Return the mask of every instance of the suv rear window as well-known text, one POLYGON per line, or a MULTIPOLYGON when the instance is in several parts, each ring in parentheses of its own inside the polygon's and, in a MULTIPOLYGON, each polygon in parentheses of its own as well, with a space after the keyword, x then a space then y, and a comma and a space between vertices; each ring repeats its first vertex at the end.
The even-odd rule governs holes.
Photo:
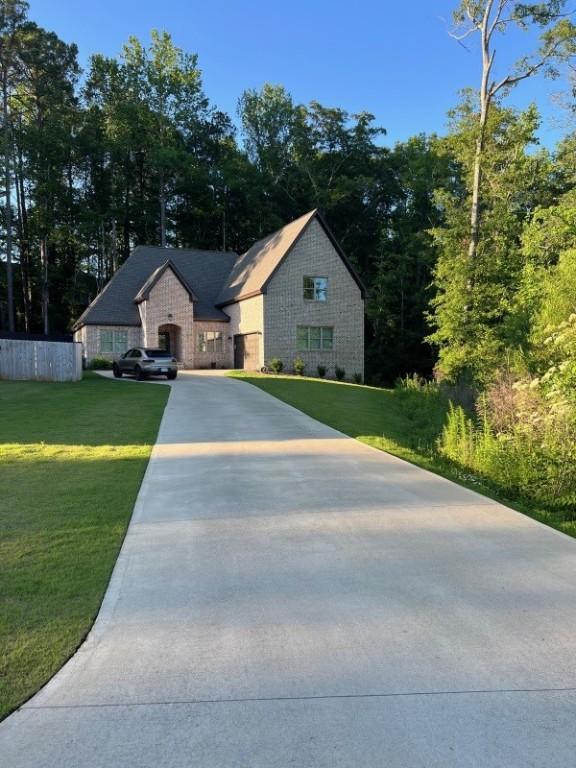
POLYGON ((155 358, 171 358, 172 354, 168 351, 156 349, 146 349, 145 352, 148 357, 155 358))

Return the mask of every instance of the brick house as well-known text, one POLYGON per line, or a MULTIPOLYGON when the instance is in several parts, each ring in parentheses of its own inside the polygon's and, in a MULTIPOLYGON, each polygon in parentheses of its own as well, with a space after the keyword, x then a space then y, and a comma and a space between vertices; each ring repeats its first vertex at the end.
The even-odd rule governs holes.
POLYGON ((314 210, 254 244, 245 254, 138 246, 73 326, 75 340, 82 342, 85 356, 89 361, 97 356, 113 359, 134 346, 161 347, 170 351, 185 368, 227 367, 258 370, 273 358, 281 358, 287 371, 292 370, 294 358, 301 357, 305 362, 307 372, 315 376, 317 365, 324 365, 332 376, 336 365, 344 368, 349 376, 364 372, 364 286, 319 213, 314 210))

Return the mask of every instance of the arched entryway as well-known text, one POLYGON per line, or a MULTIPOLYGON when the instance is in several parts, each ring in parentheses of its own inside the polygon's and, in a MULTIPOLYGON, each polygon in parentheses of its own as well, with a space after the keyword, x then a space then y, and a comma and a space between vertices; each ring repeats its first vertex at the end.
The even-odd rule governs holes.
POLYGON ((181 346, 181 330, 180 326, 173 324, 165 324, 158 327, 158 344, 159 348, 170 352, 177 360, 181 360, 182 351, 181 346))

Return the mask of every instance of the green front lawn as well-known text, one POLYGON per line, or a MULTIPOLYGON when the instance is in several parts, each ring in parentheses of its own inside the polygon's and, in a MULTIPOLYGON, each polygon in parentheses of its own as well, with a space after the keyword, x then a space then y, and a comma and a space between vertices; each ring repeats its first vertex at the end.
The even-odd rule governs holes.
POLYGON ((320 421, 367 444, 395 455, 499 501, 561 531, 576 537, 576 521, 556 507, 543 505, 526 498, 511 498, 501 489, 482 477, 475 476, 443 458, 437 451, 437 442, 446 419, 448 400, 434 388, 419 390, 399 388, 392 390, 303 377, 270 375, 236 371, 229 375, 258 387, 320 421))
POLYGON ((80 644, 97 614, 131 514, 169 392, 167 386, 122 384, 89 373, 82 382, 69 384, 0 381, 0 689, 0 718, 12 711, 47 681, 80 644))

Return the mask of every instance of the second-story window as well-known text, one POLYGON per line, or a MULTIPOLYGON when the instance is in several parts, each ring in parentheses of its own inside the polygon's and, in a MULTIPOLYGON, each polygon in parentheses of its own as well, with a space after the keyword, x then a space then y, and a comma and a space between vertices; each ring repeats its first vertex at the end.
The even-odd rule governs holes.
POLYGON ((304 276, 304 300, 319 301, 323 302, 327 300, 327 293, 328 279, 325 277, 314 277, 304 276))

